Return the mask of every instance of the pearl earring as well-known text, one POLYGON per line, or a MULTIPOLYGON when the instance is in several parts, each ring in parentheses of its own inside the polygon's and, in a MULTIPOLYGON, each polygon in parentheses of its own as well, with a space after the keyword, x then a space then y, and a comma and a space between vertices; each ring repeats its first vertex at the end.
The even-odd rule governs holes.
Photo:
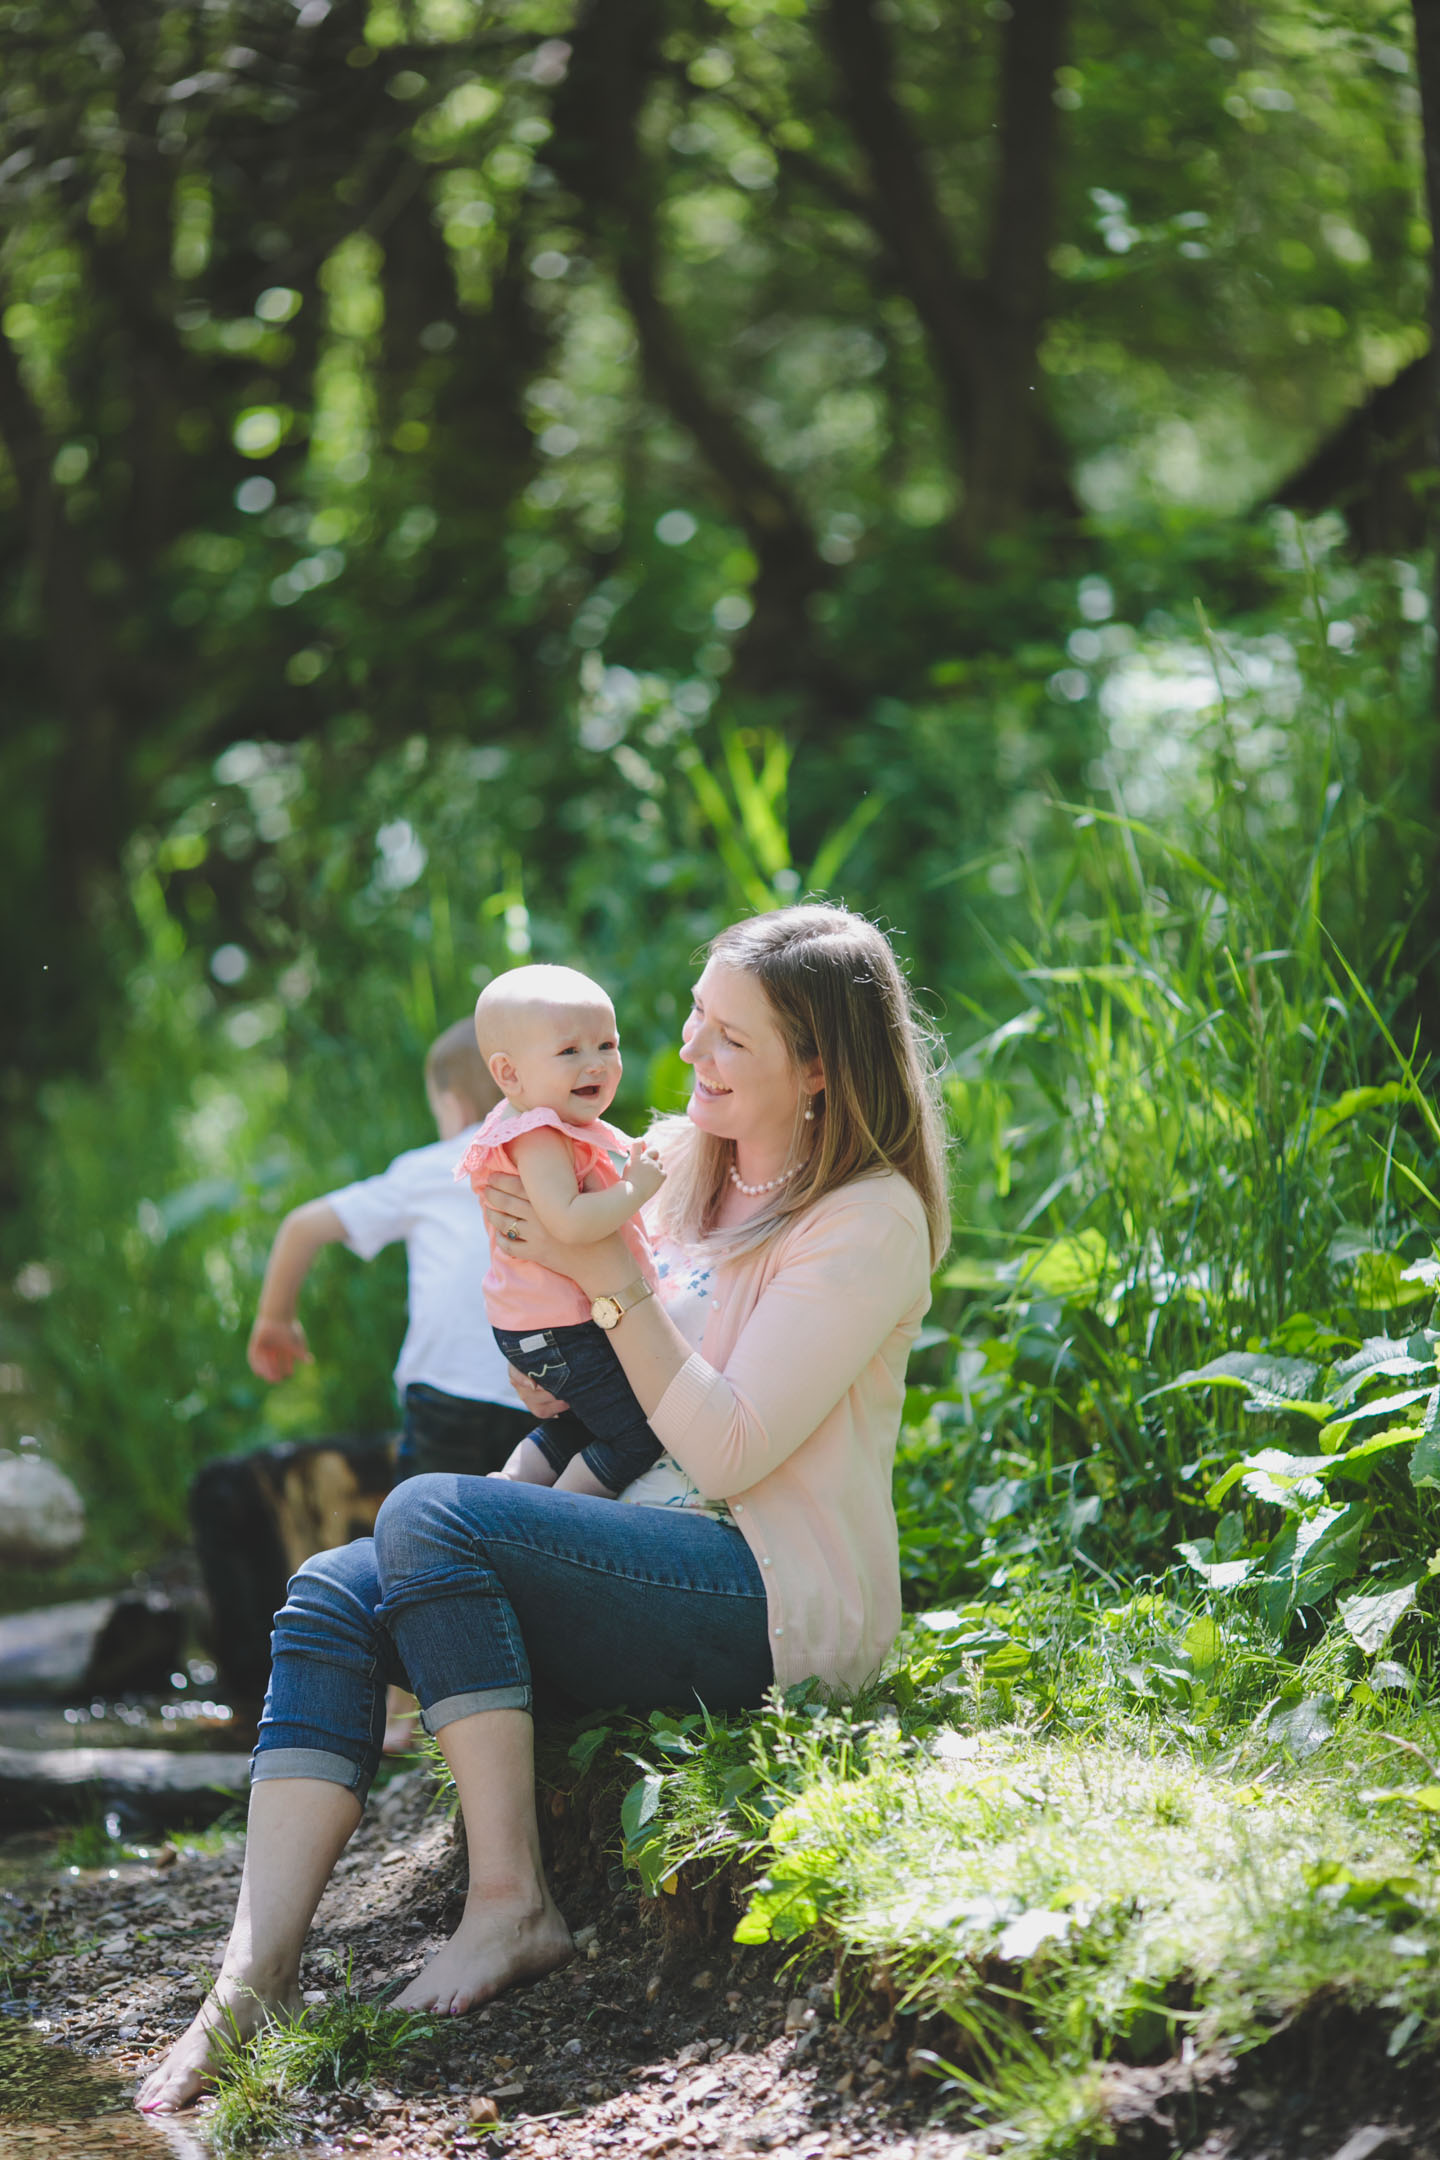
POLYGON ((815 1116, 813 1106, 807 1106, 804 1112, 804 1121, 813 1121, 815 1116))

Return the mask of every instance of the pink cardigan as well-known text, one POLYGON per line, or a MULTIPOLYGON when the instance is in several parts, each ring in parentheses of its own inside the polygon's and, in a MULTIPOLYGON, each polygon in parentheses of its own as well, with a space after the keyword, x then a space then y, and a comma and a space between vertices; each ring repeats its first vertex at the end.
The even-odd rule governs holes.
POLYGON ((910 1348, 930 1301, 929 1237, 923 1205, 907 1179, 889 1172, 857 1180, 822 1199, 761 1249, 720 1263, 701 1349, 682 1366, 649 1421, 656 1435, 707 1497, 725 1499, 760 1566, 766 1584, 775 1678, 786 1686, 810 1676, 855 1688, 876 1675, 897 1631, 900 1617, 898 1539, 890 1486, 910 1348))

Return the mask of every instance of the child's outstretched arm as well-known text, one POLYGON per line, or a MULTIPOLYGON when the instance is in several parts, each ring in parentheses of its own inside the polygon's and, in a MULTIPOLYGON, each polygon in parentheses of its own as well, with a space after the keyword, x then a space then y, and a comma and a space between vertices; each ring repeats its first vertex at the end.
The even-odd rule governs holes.
POLYGON ((294 1209, 282 1220, 268 1259, 257 1312, 247 1348, 247 1362, 258 1377, 273 1383, 287 1379, 299 1363, 314 1362, 296 1313, 297 1298, 315 1256, 326 1244, 343 1241, 347 1232, 339 1216, 326 1199, 318 1199, 294 1209))
POLYGON ((617 1185, 598 1192, 577 1192, 575 1166, 569 1141, 553 1128, 539 1127, 518 1137, 511 1145, 520 1179, 541 1223, 551 1235, 570 1243, 591 1243, 607 1237, 620 1228, 664 1183, 664 1173, 657 1159, 646 1151, 644 1141, 632 1141, 626 1171, 617 1185))

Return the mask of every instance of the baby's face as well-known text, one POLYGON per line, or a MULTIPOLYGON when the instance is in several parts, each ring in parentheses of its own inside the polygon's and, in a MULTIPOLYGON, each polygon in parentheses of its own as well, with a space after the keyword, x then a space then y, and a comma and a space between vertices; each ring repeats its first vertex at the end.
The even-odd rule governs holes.
POLYGON ((509 1053, 519 1078, 524 1108, 551 1108, 569 1123, 583 1123, 603 1115, 614 1099, 623 1071, 614 1012, 608 1004, 537 1007, 527 1018, 509 1053))

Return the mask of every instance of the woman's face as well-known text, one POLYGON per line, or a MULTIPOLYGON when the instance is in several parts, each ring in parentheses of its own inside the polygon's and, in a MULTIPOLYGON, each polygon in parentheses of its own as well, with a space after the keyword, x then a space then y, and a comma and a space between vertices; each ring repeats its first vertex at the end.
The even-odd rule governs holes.
POLYGON ((762 987, 752 975, 712 957, 693 991, 693 1008, 683 1027, 681 1057, 694 1068, 695 1082, 687 1109, 691 1122, 716 1137, 761 1146, 789 1147, 801 1096, 820 1083, 818 1065, 813 1075, 802 1075, 794 1065, 762 987))

